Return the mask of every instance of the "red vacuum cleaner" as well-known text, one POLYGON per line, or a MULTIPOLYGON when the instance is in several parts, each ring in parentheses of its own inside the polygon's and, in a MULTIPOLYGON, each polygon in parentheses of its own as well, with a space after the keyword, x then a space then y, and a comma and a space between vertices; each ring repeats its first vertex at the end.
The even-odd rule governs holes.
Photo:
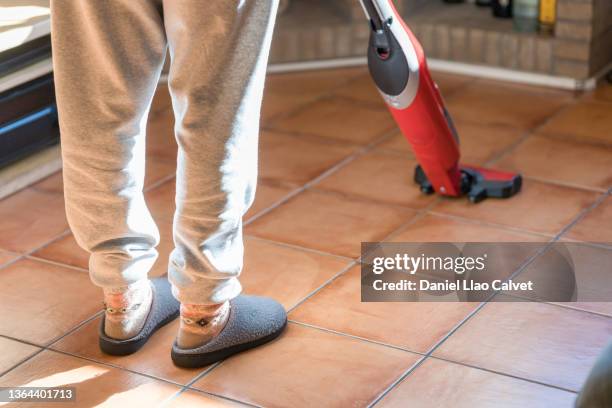
POLYGON ((520 191, 523 179, 517 174, 459 164, 459 139, 451 118, 445 107, 438 88, 431 77, 422 47, 395 8, 391 0, 360 0, 371 27, 371 32, 368 51, 368 64, 370 73, 400 129, 412 147, 416 158, 419 164, 416 168, 414 178, 424 193, 429 194, 436 192, 443 195, 455 197, 465 195, 473 202, 478 202, 488 197, 509 198, 520 191))

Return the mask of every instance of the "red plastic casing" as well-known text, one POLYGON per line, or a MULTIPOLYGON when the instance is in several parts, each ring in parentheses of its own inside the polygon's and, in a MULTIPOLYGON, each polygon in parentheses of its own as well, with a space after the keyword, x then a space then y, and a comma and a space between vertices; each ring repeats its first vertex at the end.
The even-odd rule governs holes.
POLYGON ((430 74, 423 49, 421 45, 404 21, 400 19, 401 24, 408 35, 418 58, 419 66, 419 79, 418 90, 414 99, 407 108, 399 110, 388 104, 387 105, 401 131, 413 148, 416 158, 436 192, 443 195, 456 196, 461 196, 461 174, 459 166, 460 153, 458 143, 445 115, 444 104, 438 88, 430 74))

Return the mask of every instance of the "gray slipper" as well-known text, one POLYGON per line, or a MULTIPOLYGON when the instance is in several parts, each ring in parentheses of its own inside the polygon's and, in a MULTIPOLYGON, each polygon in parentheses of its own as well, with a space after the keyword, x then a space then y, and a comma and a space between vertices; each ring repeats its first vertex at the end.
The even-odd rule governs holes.
POLYGON ((155 278, 150 281, 153 293, 153 297, 151 308, 141 331, 135 336, 129 339, 121 340, 114 339, 106 335, 104 324, 106 319, 102 319, 99 332, 99 344, 100 348, 104 353, 121 356, 131 354, 139 350, 157 330, 170 322, 179 316, 180 304, 173 296, 171 292, 171 287, 166 277, 161 278, 155 278))
POLYGON ((287 325, 287 315, 282 305, 272 299, 263 297, 242 295, 230 301, 230 313, 226 325, 221 332, 207 343, 199 347, 191 349, 182 349, 177 346, 176 341, 173 345, 171 355, 172 359, 177 366, 188 368, 196 368, 208 365, 229 357, 240 352, 256 347, 272 340, 279 336, 287 325))

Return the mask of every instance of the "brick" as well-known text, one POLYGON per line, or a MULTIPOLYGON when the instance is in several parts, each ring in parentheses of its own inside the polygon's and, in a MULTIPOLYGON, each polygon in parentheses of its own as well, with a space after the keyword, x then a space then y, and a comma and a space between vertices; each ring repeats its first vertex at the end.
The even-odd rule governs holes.
POLYGON ((558 19, 574 20, 585 21, 589 21, 593 19, 593 6, 592 1, 580 1, 580 2, 568 0, 559 0, 557 8, 558 19))
POLYGON ((318 41, 319 57, 322 58, 329 59, 337 57, 335 50, 335 42, 334 40, 335 36, 334 27, 320 27, 318 31, 318 41))
POLYGON ((300 60, 306 59, 307 60, 316 59, 318 56, 318 47, 317 34, 315 30, 311 30, 307 28, 300 31, 300 45, 301 43, 300 52, 300 60))
POLYGON ((525 71, 533 71, 535 68, 535 57, 536 43, 535 38, 529 36, 525 36, 520 38, 519 44, 518 59, 518 69, 525 71))
POLYGON ((434 27, 435 46, 433 50, 436 58, 443 59, 449 59, 450 55, 450 37, 448 27, 445 25, 441 24, 434 27))
POLYGON ((518 36, 514 34, 506 34, 502 36, 501 45, 501 65, 507 68, 513 69, 517 67, 518 55, 518 36))
POLYGON ((455 61, 463 61, 467 60, 467 30, 462 27, 455 27, 450 29, 450 58, 455 61))
POLYGON ((557 21, 555 28, 555 37, 561 39, 585 40, 589 40, 592 38, 593 34, 592 26, 590 24, 582 22, 564 21, 557 21))
POLYGON ((469 45, 467 51, 467 57, 470 62, 477 63, 482 63, 484 60, 485 36, 485 31, 478 29, 471 29, 468 36, 468 41, 469 45))
POLYGON ((588 79, 590 72, 588 63, 584 62, 585 63, 580 62, 563 60, 556 60, 554 67, 554 74, 562 76, 570 77, 576 79, 588 79))
POLYGON ((553 47, 552 41, 543 39, 536 39, 536 64, 535 68, 538 72, 547 73, 547 74, 552 73, 552 66, 553 58, 552 45, 553 47))
POLYGON ((495 66, 500 65, 501 61, 501 55, 500 51, 501 45, 501 34, 497 32, 487 32, 485 40, 485 52, 484 59, 485 63, 491 65, 495 66))
POLYGON ((588 62, 590 55, 590 46, 588 42, 581 41, 565 40, 555 40, 554 45, 554 51, 553 53, 554 57, 558 58, 588 62))
POLYGON ((367 49, 367 45, 369 40, 370 32, 370 28, 365 24, 361 24, 357 25, 353 24, 352 47, 353 48, 352 53, 354 55, 364 55, 365 50, 367 49))
POLYGON ((351 45, 352 41, 351 28, 350 26, 337 26, 336 29, 336 37, 335 39, 336 53, 338 57, 346 57, 351 55, 351 45))
POLYGON ((419 40, 427 55, 433 55, 435 47, 434 32, 434 26, 430 24, 419 24, 420 31, 420 35, 419 40))

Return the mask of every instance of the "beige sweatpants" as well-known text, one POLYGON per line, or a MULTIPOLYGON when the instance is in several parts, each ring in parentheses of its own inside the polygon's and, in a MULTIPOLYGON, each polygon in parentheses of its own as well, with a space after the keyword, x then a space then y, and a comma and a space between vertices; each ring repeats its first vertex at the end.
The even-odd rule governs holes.
POLYGON ((253 201, 256 187, 259 118, 266 67, 278 2, 274 0, 51 0, 53 60, 60 123, 66 210, 70 226, 80 246, 90 252, 90 277, 95 284, 107 288, 123 287, 144 279, 157 258, 158 230, 145 203, 143 192, 145 161, 145 129, 149 109, 160 75, 167 47, 171 58, 169 85, 176 122, 175 135, 179 146, 176 185, 176 212, 174 218, 174 248, 169 261, 169 277, 178 300, 188 303, 221 303, 238 295, 242 289, 238 280, 243 261, 242 217, 253 201))

